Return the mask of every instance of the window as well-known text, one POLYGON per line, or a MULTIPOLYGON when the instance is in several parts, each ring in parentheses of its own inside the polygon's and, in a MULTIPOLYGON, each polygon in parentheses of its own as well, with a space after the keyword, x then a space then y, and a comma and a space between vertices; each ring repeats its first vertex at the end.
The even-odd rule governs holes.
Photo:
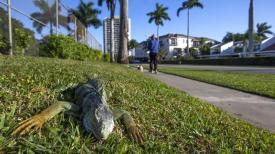
POLYGON ((200 42, 196 41, 194 41, 193 44, 194 47, 199 47, 200 46, 200 42))
POLYGON ((171 46, 177 46, 177 39, 175 38, 171 38, 171 46))
POLYGON ((160 47, 163 47, 164 45, 163 41, 161 39, 160 41, 160 47))

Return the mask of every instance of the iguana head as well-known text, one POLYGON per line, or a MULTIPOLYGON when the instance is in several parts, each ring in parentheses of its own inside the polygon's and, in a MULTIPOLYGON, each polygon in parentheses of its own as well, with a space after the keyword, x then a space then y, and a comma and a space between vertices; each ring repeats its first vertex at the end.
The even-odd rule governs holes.
POLYGON ((95 108, 90 109, 83 117, 83 125, 87 132, 92 132, 97 139, 107 139, 108 136, 112 131, 114 127, 113 115, 109 107, 104 104, 97 104, 95 108))
POLYGON ((106 95, 103 86, 102 82, 99 81, 101 80, 94 80, 96 79, 88 81, 88 83, 92 89, 95 91, 91 91, 88 96, 86 96, 84 101, 86 105, 84 105, 85 109, 83 109, 87 112, 84 112, 83 121, 84 128, 85 128, 87 132, 92 132, 97 139, 106 139, 108 136, 112 131, 114 127, 114 125, 113 114, 108 105, 106 101, 106 95))

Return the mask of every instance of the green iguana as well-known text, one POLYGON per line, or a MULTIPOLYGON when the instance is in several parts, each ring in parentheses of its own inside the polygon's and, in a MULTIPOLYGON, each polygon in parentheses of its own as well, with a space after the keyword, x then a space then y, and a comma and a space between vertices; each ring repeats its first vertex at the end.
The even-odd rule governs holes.
POLYGON ((144 140, 141 131, 137 127, 133 119, 128 112, 123 110, 115 109, 111 111, 106 101, 106 94, 102 82, 96 79, 91 79, 87 83, 74 87, 74 93, 73 102, 58 101, 57 103, 52 105, 38 114, 26 120, 22 121, 19 125, 12 133, 13 136, 25 134, 31 130, 37 131, 42 128, 43 124, 48 121, 61 112, 68 111, 72 112, 77 115, 81 117, 83 125, 86 131, 92 133, 98 139, 106 139, 112 131, 114 127, 114 120, 122 120, 131 139, 141 145, 143 145, 144 140))

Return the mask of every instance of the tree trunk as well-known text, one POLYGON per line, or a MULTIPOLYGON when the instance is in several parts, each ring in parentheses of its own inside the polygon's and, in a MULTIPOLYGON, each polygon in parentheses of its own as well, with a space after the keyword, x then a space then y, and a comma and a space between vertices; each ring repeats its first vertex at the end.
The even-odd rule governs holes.
POLYGON ((84 39, 85 39, 84 42, 85 40, 84 44, 88 45, 87 41, 88 43, 87 38, 87 27, 84 27, 84 36, 85 34, 84 39))
POLYGON ((159 25, 157 25, 157 40, 159 40, 159 25))
POLYGON ((190 56, 189 49, 189 29, 190 31, 189 27, 190 19, 189 20, 190 16, 190 11, 188 8, 188 14, 187 21, 188 19, 187 24, 187 55, 190 56))
POLYGON ((10 47, 9 51, 9 55, 12 56, 13 54, 13 41, 12 34, 13 36, 12 31, 12 22, 11 7, 11 1, 9 0, 7 0, 8 8, 7 6, 8 14, 8 19, 9 33, 9 47, 10 47))
POLYGON ((50 35, 54 34, 53 33, 54 19, 54 14, 51 14, 55 12, 51 12, 51 10, 49 6, 49 0, 47 0, 48 7, 47 5, 47 7, 49 15, 50 21, 49 20, 50 26, 50 35))
POLYGON ((54 23, 50 22, 50 33, 52 36, 53 32, 53 24, 54 23))
POLYGON ((118 59, 118 63, 124 64, 128 64, 129 63, 128 56, 128 0, 119 0, 121 1, 120 6, 121 4, 120 11, 120 39, 119 48, 118 59))
POLYGON ((114 31, 113 28, 114 30, 114 17, 111 17, 110 20, 110 39, 111 37, 110 44, 110 61, 112 64, 115 60, 114 59, 114 33, 113 35, 114 31))
POLYGON ((248 48, 249 52, 253 52, 254 50, 254 34, 253 36, 254 30, 254 11, 253 4, 253 0, 250 0, 249 15, 249 46, 248 48))
POLYGON ((56 7, 56 14, 55 12, 56 20, 56 35, 58 35, 58 30, 59 20, 58 15, 59 17, 59 0, 57 0, 55 1, 56 7))

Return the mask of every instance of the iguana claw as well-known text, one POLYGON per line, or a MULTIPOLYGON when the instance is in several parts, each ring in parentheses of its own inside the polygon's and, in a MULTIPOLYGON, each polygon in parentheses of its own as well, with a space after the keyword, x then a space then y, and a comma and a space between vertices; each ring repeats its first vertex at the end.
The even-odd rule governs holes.
POLYGON ((141 145, 144 145, 144 138, 141 132, 137 127, 138 126, 131 126, 127 128, 127 130, 128 134, 131 139, 132 140, 141 145))
POLYGON ((42 128, 43 124, 44 124, 44 120, 43 116, 39 115, 35 115, 37 116, 34 116, 30 118, 19 123, 19 125, 21 126, 17 127, 17 129, 12 132, 12 136, 16 136, 18 135, 20 136, 25 134, 31 130, 36 131, 42 128))
POLYGON ((1 147, 0 145, 0 154, 4 154, 4 151, 1 147))

